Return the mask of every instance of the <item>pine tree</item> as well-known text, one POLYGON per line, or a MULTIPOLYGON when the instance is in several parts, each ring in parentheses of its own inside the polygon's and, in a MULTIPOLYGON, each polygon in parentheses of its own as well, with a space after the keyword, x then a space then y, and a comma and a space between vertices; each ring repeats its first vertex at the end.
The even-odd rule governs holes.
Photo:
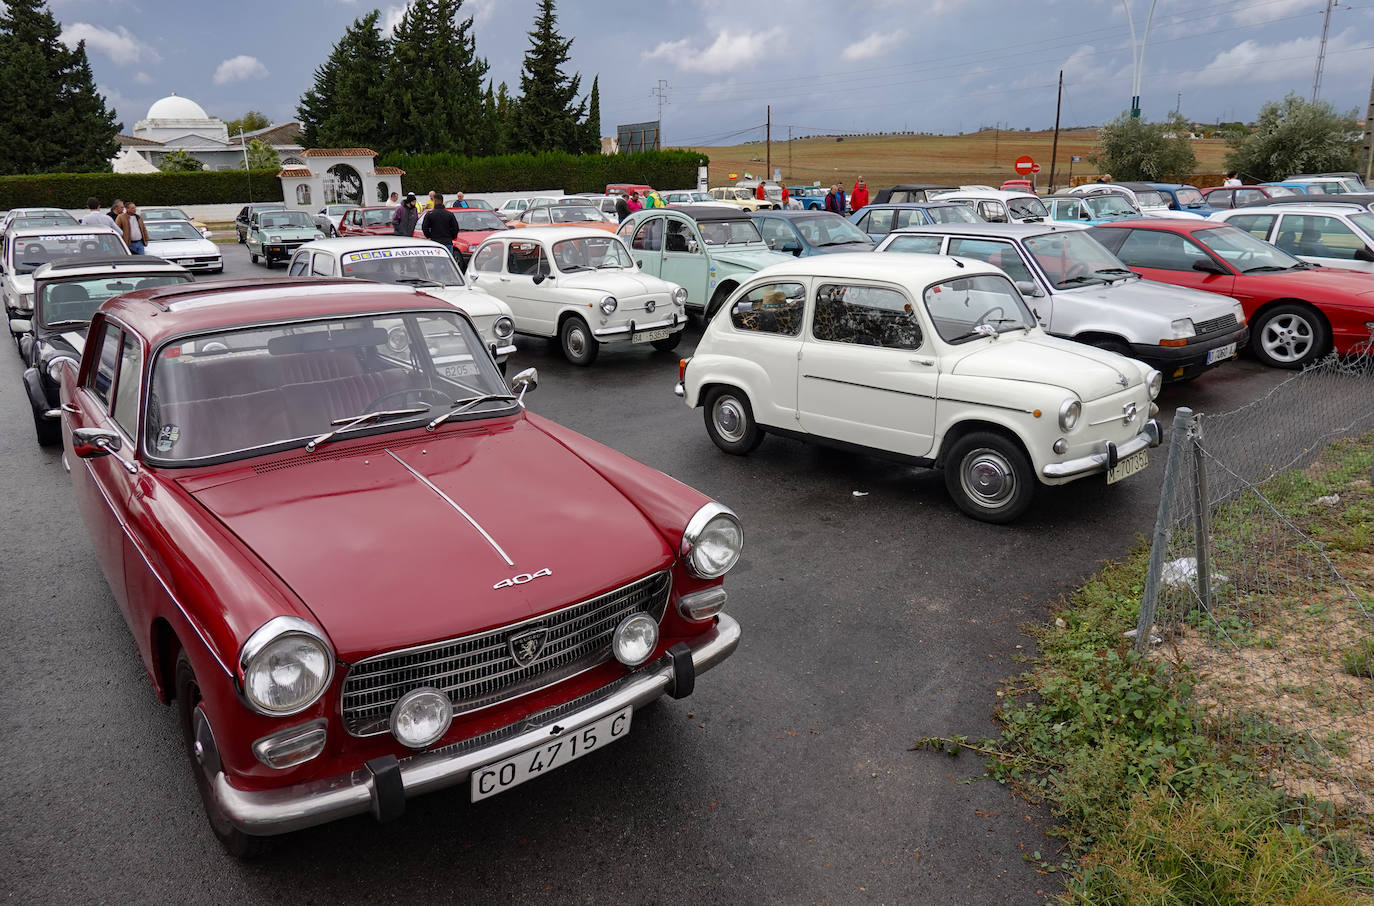
POLYGON ((498 84, 495 100, 496 117, 495 154, 508 154, 513 152, 516 146, 513 137, 515 127, 516 107, 515 99, 510 96, 508 85, 504 81, 498 84))
POLYGON ((584 147, 583 126, 587 103, 585 99, 579 103, 580 74, 566 75, 563 68, 570 58, 569 51, 574 39, 562 37, 556 30, 555 0, 539 0, 539 10, 529 36, 530 46, 525 55, 520 78, 521 96, 517 104, 513 137, 515 150, 536 151, 552 150, 578 152, 584 147))
POLYGON ((483 97, 480 114, 474 132, 474 155, 485 156, 497 154, 500 132, 500 125, 498 121, 497 105, 493 85, 489 80, 483 97))
POLYGON ((97 92, 83 41, 70 50, 60 40, 61 29, 42 0, 7 0, 0 16, 0 84, 5 86, 5 101, 0 104, 0 174, 110 170, 109 160, 118 152, 116 116, 97 92))
POLYGON ((595 75, 589 96, 586 121, 583 125, 583 147, 579 149, 582 153, 597 154, 601 153, 601 123, 599 93, 599 77, 595 75))
POLYGON ((350 25, 325 62, 316 70, 314 86, 302 96, 297 112, 302 125, 302 141, 309 147, 367 147, 383 152, 391 144, 387 112, 391 107, 386 96, 386 78, 391 52, 378 27, 380 13, 374 10, 350 25))
POLYGON ((481 114, 482 86, 488 67, 487 61, 477 56, 472 17, 458 20, 463 0, 417 0, 408 8, 393 32, 391 68, 387 97, 396 117, 392 124, 390 148, 403 151, 448 151, 467 154, 475 153, 478 137, 474 134, 481 114))

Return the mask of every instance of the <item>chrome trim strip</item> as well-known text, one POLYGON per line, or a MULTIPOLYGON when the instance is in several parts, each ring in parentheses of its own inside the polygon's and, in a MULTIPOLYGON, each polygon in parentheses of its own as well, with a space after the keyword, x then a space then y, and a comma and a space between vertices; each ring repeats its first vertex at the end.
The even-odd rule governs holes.
POLYGON ((431 490, 464 517, 486 540, 500 555, 508 566, 515 566, 514 562, 497 542, 486 531, 476 520, 439 488, 388 449, 385 453, 413 475, 419 481, 431 490))
POLYGON ((512 343, 507 345, 498 347, 495 350, 495 356, 508 356, 518 350, 517 347, 512 343))
MULTIPOLYGON (((1046 464, 1042 469, 1042 476, 1053 479, 1077 477, 1083 475, 1107 471, 1109 454, 1105 450, 1086 456, 1060 462, 1046 464)), ((1157 421, 1151 418, 1142 428, 1141 433, 1117 446, 1118 462, 1143 450, 1159 446, 1162 438, 1162 431, 1157 421)))
POLYGON ((1025 414, 1031 414, 1032 410, 995 404, 983 401, 975 401, 946 397, 942 401, 952 403, 960 403, 968 405, 980 406, 1025 414))
MULTIPOLYGON (((479 747, 464 746, 462 742, 403 758, 399 764, 406 798, 462 783, 478 768, 508 758, 563 733, 577 729, 627 707, 641 708, 667 692, 674 675, 672 660, 665 656, 633 673, 611 694, 593 697, 580 709, 567 713, 557 706, 513 724, 519 732, 483 734, 490 742, 479 747)), ((248 834, 262 836, 286 833, 373 810, 375 782, 371 773, 362 767, 345 774, 272 790, 246 791, 235 788, 222 771, 211 777, 211 791, 220 810, 236 828, 248 834)), ((741 632, 739 624, 727 614, 719 614, 714 631, 687 640, 696 674, 703 673, 727 659, 737 648, 741 632)))
POLYGON ((865 389, 876 390, 918 398, 935 399, 934 395, 923 394, 872 385, 846 381, 837 379, 809 374, 803 374, 803 377, 811 379, 865 389))
MULTIPOLYGON (((645 332, 651 330, 674 327, 680 325, 685 328, 685 321, 681 320, 666 319, 652 324, 635 324, 633 332, 645 332)), ((628 325, 614 328, 604 328, 592 331, 594 336, 599 337, 627 334, 631 333, 631 328, 628 325)))

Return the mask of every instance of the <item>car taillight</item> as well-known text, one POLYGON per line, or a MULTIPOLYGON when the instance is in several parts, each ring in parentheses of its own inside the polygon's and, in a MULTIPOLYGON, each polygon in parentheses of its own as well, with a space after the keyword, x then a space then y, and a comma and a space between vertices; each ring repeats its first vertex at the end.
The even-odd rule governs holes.
POLYGON ((691 357, 687 358, 680 359, 679 368, 679 382, 685 382, 685 372, 691 357))

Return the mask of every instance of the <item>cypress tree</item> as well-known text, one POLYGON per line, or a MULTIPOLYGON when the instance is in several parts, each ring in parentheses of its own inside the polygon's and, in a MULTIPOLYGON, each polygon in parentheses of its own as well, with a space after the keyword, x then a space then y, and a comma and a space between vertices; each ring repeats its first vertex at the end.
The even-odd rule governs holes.
POLYGON ((581 151, 588 154, 599 154, 601 150, 601 123, 599 93, 599 76, 595 76, 589 95, 587 110, 587 118, 583 128, 583 138, 584 146, 581 151))
POLYGON ((577 103, 581 74, 566 75, 563 68, 570 58, 571 38, 563 38, 556 30, 555 0, 539 0, 538 13, 529 36, 530 46, 525 55, 520 78, 521 96, 517 105, 513 135, 517 150, 536 152, 554 150, 577 153, 585 147, 583 120, 586 114, 586 100, 577 103))
POLYGON ((445 151, 467 154, 476 153, 483 95, 482 87, 488 68, 487 60, 477 57, 472 18, 458 19, 464 0, 416 0, 405 13, 393 32, 391 72, 387 97, 396 116, 391 135, 391 147, 404 152, 445 151))
POLYGON ((348 28, 327 59, 316 71, 314 86, 303 95, 296 111, 302 124, 302 140, 308 147, 369 147, 380 152, 388 147, 390 138, 387 120, 386 78, 390 54, 389 48, 378 27, 379 12, 375 10, 358 19, 348 28))
POLYGON ((515 99, 510 96, 508 85, 504 81, 498 84, 495 100, 496 125, 495 144, 495 154, 509 154, 516 150, 513 134, 515 127, 516 105, 515 99))

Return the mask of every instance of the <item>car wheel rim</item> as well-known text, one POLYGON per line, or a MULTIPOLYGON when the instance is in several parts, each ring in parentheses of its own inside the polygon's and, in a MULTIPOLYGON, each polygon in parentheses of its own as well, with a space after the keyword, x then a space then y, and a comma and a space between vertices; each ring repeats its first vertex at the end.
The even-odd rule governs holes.
POLYGON ((981 507, 996 508, 1006 503, 1016 490, 1016 480, 1014 471, 1010 463, 1002 454, 990 449, 978 449, 966 456, 962 464, 960 473, 961 485, 968 498, 981 507))
POLYGON ((1266 353, 1276 361, 1291 363, 1301 361, 1311 350, 1314 343, 1314 332, 1311 323, 1306 319, 1294 314, 1284 314, 1269 320, 1265 326, 1261 336, 1261 344, 1266 353))
POLYGON ((718 401, 714 408, 713 418, 717 430, 723 439, 729 442, 736 443, 742 440, 745 432, 745 416, 739 402, 733 398, 727 397, 718 401))
POLYGON ((567 343, 569 352, 575 357, 582 357, 586 351, 586 339, 584 334, 580 327, 575 326, 569 329, 567 336, 567 343))

